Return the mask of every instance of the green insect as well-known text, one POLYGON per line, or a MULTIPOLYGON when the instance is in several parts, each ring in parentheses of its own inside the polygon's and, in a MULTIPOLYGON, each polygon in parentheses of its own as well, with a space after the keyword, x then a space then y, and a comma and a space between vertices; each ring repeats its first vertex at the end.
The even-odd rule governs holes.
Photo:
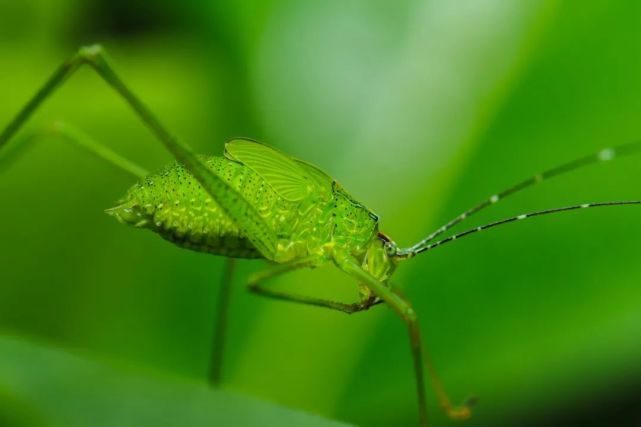
MULTIPOLYGON (((424 378, 424 367, 443 409, 450 418, 464 419, 469 417, 474 399, 468 399, 460 406, 452 405, 422 345, 417 316, 409 302, 394 288, 389 280, 399 263, 447 243, 496 226, 533 217, 586 208, 641 204, 640 200, 589 203, 527 213, 481 226, 438 240, 441 235, 470 216, 508 196, 540 182, 590 164, 641 151, 641 142, 602 150, 534 176, 490 197, 480 204, 466 211, 411 247, 401 248, 379 230, 378 217, 355 199, 331 177, 318 168, 304 161, 292 158, 266 145, 247 139, 235 139, 227 142, 223 156, 200 156, 170 134, 147 108, 128 88, 110 66, 101 47, 96 45, 82 48, 59 68, 0 135, 0 165, 22 147, 17 143, 7 149, 6 144, 44 100, 82 65, 89 65, 122 97, 176 159, 176 163, 152 174, 123 158, 76 129, 60 123, 54 126, 53 130, 139 179, 118 204, 106 212, 123 223, 152 230, 171 242, 188 249, 224 256, 231 260, 238 258, 262 258, 273 265, 250 278, 250 291, 269 297, 352 313, 367 310, 378 304, 387 304, 407 325, 415 373, 420 425, 427 426, 426 396, 424 378), (274 291, 265 286, 268 280, 297 269, 317 267, 330 262, 351 277, 359 285, 360 301, 344 303, 274 291)), ((233 265, 230 260, 223 278, 211 368, 210 382, 217 384, 220 378, 228 297, 233 265)))

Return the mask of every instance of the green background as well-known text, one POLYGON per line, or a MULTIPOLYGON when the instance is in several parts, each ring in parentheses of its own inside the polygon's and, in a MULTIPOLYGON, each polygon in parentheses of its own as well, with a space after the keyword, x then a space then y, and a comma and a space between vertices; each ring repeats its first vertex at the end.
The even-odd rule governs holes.
MULTIPOLYGON (((641 2, 328 0, 216 1, 0 0, 0 124, 9 120, 62 60, 84 43, 102 42, 126 81, 174 132, 200 152, 218 154, 230 136, 250 136, 322 167, 381 218, 381 228, 402 246, 410 245, 464 209, 511 184, 548 167, 601 148, 641 138, 641 2)), ((103 213, 134 183, 120 172, 57 139, 47 138, 0 174, 0 405, 10 415, 9 425, 70 425, 69 404, 79 420, 96 416, 95 406, 111 398, 134 399, 139 380, 109 381, 111 365, 126 366, 127 375, 144 376, 152 409, 194 413, 174 425, 232 425, 200 399, 164 393, 176 379, 197 390, 205 384, 222 259, 179 249, 150 233, 122 226, 103 213), (63 388, 41 399, 38 389, 55 390, 53 371, 66 378, 63 388)), ((641 213, 637 207, 619 207, 541 218, 489 231, 417 257, 401 266, 395 277, 417 310, 424 338, 446 386, 456 402, 473 393, 481 399, 468 426, 557 425, 637 425, 641 408, 641 213)), ((262 299, 242 289, 247 275, 265 266, 261 261, 242 262, 234 286, 224 391, 248 402, 239 425, 304 425, 289 408, 352 424, 369 426, 416 425, 417 411, 409 347, 402 323, 385 306, 352 316, 262 299), (267 418, 261 400, 277 404, 267 418)), ((172 160, 126 107, 90 70, 82 70, 38 113, 21 136, 63 118, 147 168, 156 169, 172 160)), ((596 166, 539 186, 479 214, 461 229, 526 211, 585 202, 641 198, 639 157, 596 166)), ((297 273, 278 281, 277 287, 348 300, 357 293, 348 277, 329 268, 297 273)), ((134 414, 141 404, 110 406, 106 425, 156 425, 154 420, 134 414)), ((435 425, 448 425, 429 392, 429 410, 435 425)))

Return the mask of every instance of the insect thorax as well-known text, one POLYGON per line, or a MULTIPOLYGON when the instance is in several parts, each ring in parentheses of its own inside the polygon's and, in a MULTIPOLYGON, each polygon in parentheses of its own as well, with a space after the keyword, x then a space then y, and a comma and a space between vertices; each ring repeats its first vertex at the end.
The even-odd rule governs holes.
POLYGON ((378 217, 364 206, 355 200, 335 181, 332 187, 333 193, 332 220, 334 224, 332 237, 338 249, 344 250, 359 259, 364 256, 370 242, 376 237, 378 230, 378 217))

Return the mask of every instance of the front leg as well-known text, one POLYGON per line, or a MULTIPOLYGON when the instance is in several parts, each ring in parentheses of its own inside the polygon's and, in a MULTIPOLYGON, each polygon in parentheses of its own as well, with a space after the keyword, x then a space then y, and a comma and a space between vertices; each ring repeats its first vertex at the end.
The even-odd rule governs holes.
POLYGON ((471 414, 471 406, 474 400, 468 400, 461 406, 457 407, 453 406, 428 356, 423 352, 417 316, 410 304, 399 295, 366 271, 354 260, 347 258, 338 260, 338 264, 342 270, 366 285, 398 314, 405 323, 408 329, 415 371, 420 423, 423 427, 427 426, 427 413, 423 366, 425 365, 440 404, 447 416, 453 419, 467 419, 471 414))

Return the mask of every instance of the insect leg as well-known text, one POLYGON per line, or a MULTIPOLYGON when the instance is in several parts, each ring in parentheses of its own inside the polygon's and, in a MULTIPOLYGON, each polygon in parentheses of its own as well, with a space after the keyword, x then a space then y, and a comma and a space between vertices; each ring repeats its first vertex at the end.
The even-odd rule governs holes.
POLYGON ((339 262, 341 269, 362 283, 366 284, 370 289, 396 312, 406 324, 408 329, 415 371, 420 422, 422 427, 427 425, 427 414, 423 367, 425 365, 440 405, 448 417, 455 419, 467 419, 471 414, 471 406, 473 401, 469 400, 461 406, 453 406, 427 354, 423 354, 419 328, 416 314, 410 304, 400 296, 360 267, 356 261, 347 258, 339 262))
POLYGON ((251 277, 248 286, 249 290, 254 293, 271 298, 308 305, 327 308, 337 310, 345 313, 350 314, 369 309, 369 308, 382 302, 381 300, 370 300, 348 304, 312 297, 271 290, 264 287, 263 282, 264 282, 297 269, 318 266, 318 260, 315 256, 310 258, 305 258, 284 264, 280 264, 260 272, 251 277))
POLYGON ((219 385, 221 378, 224 351, 225 337, 227 326, 228 312, 230 297, 231 286, 236 262, 235 258, 226 258, 222 279, 220 285, 220 289, 218 301, 218 308, 214 326, 214 333, 212 347, 212 354, 209 377, 210 383, 214 387, 219 385))
POLYGON ((101 46, 95 45, 81 48, 76 54, 62 64, 42 87, 0 134, 0 150, 4 147, 11 138, 42 103, 78 69, 83 65, 88 65, 93 69, 120 95, 165 147, 180 162, 184 165, 216 202, 230 219, 237 224, 252 243, 266 259, 272 259, 275 252, 276 237, 260 215, 241 195, 222 179, 212 172, 200 158, 194 154, 190 147, 171 135, 160 122, 130 89, 124 83, 110 65, 101 46))
POLYGON ((29 149, 35 142, 49 135, 54 136, 59 136, 62 140, 67 142, 88 152, 120 169, 136 178, 142 178, 148 174, 145 169, 118 154, 71 125, 61 122, 55 122, 50 126, 41 131, 20 139, 6 149, 0 152, 0 171, 29 149))

